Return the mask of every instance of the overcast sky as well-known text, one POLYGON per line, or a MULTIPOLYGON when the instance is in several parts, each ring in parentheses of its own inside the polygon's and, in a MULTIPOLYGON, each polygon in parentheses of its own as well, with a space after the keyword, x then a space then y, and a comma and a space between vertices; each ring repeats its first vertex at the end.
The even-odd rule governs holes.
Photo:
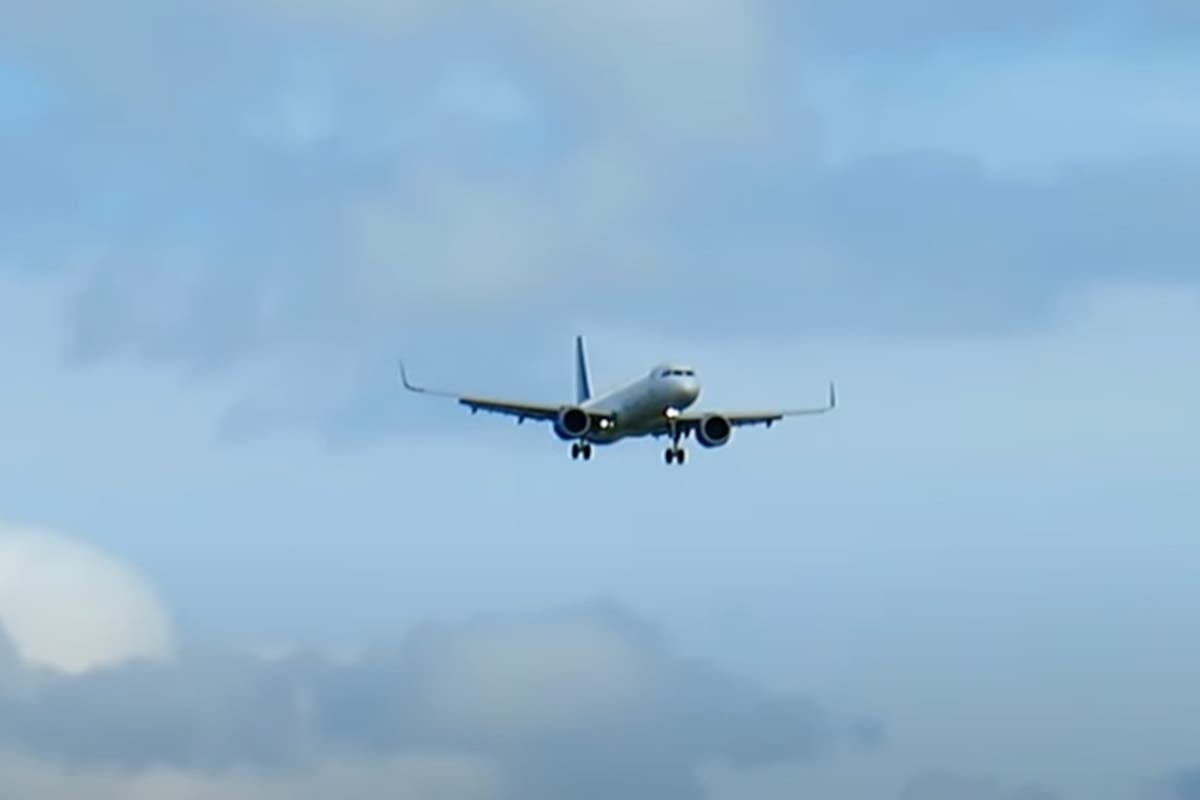
POLYGON ((0 784, 28 800, 356 798, 722 800, 1194 800, 1200 797, 1200 648, 1196 620, 1200 535, 1200 5, 1169 1, 583 0, 404 0, 0 1, 0 652, 0 784), (572 397, 572 336, 587 334, 597 389, 635 377, 665 358, 696 366, 711 410, 818 404, 834 378, 843 403, 835 415, 736 433, 731 445, 666 469, 658 442, 629 442, 578 464, 546 427, 514 424, 398 390, 397 357, 424 383, 553 403, 572 397))

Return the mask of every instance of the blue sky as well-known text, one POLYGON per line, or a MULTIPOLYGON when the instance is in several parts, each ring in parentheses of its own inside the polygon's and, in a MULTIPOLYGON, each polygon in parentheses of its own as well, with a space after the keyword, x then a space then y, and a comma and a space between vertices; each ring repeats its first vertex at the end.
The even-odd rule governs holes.
POLYGON ((158 6, 123 0, 100 12, 78 1, 0 3, 0 358, 8 376, 0 410, 0 776, 30 797, 290 797, 305 779, 325 792, 485 798, 561 796, 564 786, 653 798, 838 796, 853 800, 1191 799, 1200 752, 1194 685, 1200 652, 1189 639, 1199 546, 1196 343, 1200 340, 1200 71, 1196 12, 1171 2, 885 3, 672 2, 391 3, 262 0, 158 6), (571 337, 588 334, 596 384, 611 385, 669 357, 696 365, 712 409, 820 402, 828 378, 842 387, 838 414, 737 435, 732 445, 666 471, 655 443, 632 443, 576 465, 548 430, 512 425, 398 391, 394 360, 402 354, 422 382, 549 401, 570 396, 571 337), (543 691, 565 693, 548 715, 543 691))

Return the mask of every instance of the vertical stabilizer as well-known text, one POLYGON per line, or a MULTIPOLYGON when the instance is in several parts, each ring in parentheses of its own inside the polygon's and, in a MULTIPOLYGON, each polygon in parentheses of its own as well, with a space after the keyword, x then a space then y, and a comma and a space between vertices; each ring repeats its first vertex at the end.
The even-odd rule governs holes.
POLYGON ((592 395, 591 383, 583 336, 576 336, 576 395, 578 403, 583 403, 590 399, 592 395))

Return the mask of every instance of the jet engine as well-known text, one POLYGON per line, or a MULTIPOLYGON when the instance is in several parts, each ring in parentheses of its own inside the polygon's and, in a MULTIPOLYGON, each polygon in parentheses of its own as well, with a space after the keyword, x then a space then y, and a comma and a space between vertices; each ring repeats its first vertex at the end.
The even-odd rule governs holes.
POLYGON ((591 430, 591 417, 587 412, 577 406, 568 406, 559 410, 554 426, 555 432, 562 440, 571 440, 580 439, 591 430))
POLYGON ((703 417, 697 426, 696 433, 697 439, 701 445, 707 448, 719 447, 727 444, 731 437, 732 431, 732 425, 729 419, 719 414, 710 414, 703 417))

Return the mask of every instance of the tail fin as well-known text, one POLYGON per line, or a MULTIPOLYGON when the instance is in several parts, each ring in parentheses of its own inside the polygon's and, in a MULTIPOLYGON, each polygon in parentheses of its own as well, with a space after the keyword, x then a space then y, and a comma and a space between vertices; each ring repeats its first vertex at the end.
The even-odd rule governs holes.
POLYGON ((591 382, 585 349, 583 336, 576 336, 576 395, 578 403, 583 403, 590 399, 592 395, 591 382))

